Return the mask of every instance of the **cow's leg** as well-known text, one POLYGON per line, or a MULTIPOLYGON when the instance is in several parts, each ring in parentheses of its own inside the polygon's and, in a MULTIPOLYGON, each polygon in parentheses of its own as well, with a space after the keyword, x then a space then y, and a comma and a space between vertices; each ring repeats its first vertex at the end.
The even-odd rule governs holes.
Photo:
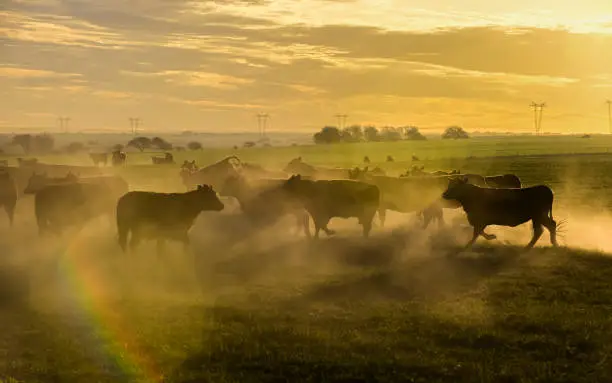
POLYGON ((386 208, 379 208, 378 211, 378 216, 380 221, 381 227, 385 227, 384 226, 386 219, 386 208))
POLYGON ((526 245, 525 249, 532 249, 535 244, 541 236, 543 232, 542 223, 541 221, 533 219, 532 221, 533 227, 533 235, 531 241, 526 245))
POLYGON ((304 233, 307 238, 311 238, 310 225, 310 218, 308 213, 304 212, 298 216, 299 221, 298 225, 302 226, 304 233))
POLYGON ((131 252, 135 252, 137 248, 141 241, 141 237, 137 230, 132 230, 132 231, 129 244, 130 250, 131 252))
POLYGON ((477 225, 473 226, 473 235, 471 239, 464 247, 461 251, 464 251, 470 249, 477 239, 479 235, 481 235, 484 230, 486 226, 487 225, 477 225))
POLYGON ((557 223, 551 218, 546 215, 542 220, 542 224, 547 228, 550 234, 550 238, 551 244, 555 247, 559 247, 556 237, 557 232, 556 231, 557 227, 557 223))
POLYGON ((5 204, 4 207, 8 217, 10 226, 12 227, 14 222, 14 215, 15 205, 13 204, 5 204))
POLYGON ((129 234, 129 228, 123 225, 118 225, 118 241, 119 245, 124 253, 126 252, 127 248, 127 242, 129 234))
POLYGON ((186 254, 190 253, 190 246, 191 242, 187 232, 180 234, 179 240, 181 241, 181 242, 183 246, 183 252, 186 254))
POLYGON ((157 255, 161 257, 162 256, 165 254, 165 248, 166 240, 163 238, 158 238, 156 242, 156 247, 157 255))

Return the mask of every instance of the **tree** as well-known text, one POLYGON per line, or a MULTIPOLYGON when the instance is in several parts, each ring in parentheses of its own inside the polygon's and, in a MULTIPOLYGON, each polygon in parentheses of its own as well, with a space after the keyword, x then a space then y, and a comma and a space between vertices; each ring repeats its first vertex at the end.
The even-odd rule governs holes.
POLYGON ((442 135, 443 140, 444 139, 465 139, 469 138, 469 136, 467 132, 461 127, 457 126, 451 126, 447 128, 446 129, 442 135))
POLYGON ((342 130, 342 141, 345 142, 358 142, 363 141, 363 131, 361 126, 359 125, 354 125, 347 127, 342 130))
POLYGON ((151 141, 151 146, 154 147, 158 148, 158 149, 167 151, 172 149, 173 145, 167 141, 160 137, 154 137, 151 141))
POLYGON ((190 150, 202 150, 202 148, 203 148, 201 143, 197 141, 192 141, 187 144, 187 148, 190 150))
POLYGON ((379 141, 380 139, 379 132, 377 128, 373 126, 367 126, 363 129, 365 140, 368 141, 379 141))
POLYGON ((384 141, 399 141, 402 139, 402 135, 399 129, 390 126, 386 126, 381 129, 380 135, 380 139, 384 141))
POLYGON ((13 145, 17 145, 21 147, 25 153, 30 153, 30 152, 32 148, 32 136, 29 134, 18 134, 13 137, 11 141, 13 145))
POLYGON ((136 137, 131 140, 127 143, 127 147, 132 147, 136 148, 142 152, 143 151, 152 147, 152 141, 150 138, 141 136, 140 137, 136 137))
POLYGON ((337 127, 331 126, 327 126, 323 128, 322 127, 321 131, 316 133, 313 137, 315 144, 329 144, 338 143, 342 141, 342 136, 341 132, 337 127))
POLYGON ((403 127, 404 136, 406 140, 425 140, 427 139, 424 135, 420 133, 419 128, 415 126, 407 126, 403 127))

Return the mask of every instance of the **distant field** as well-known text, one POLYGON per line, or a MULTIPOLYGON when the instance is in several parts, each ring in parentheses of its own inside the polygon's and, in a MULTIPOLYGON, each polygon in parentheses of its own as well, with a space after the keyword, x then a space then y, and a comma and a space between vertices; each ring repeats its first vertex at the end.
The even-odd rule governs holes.
MULTIPOLYGON (((451 169, 484 174, 515 173, 528 185, 547 183, 556 193, 555 220, 568 219, 566 248, 550 249, 546 232, 535 249, 525 255, 519 248, 528 241, 529 226, 504 230, 508 234, 493 242, 479 241, 475 251, 449 260, 447 252, 465 243, 470 234, 458 228, 422 231, 409 225, 408 217, 396 215, 388 229, 374 228, 372 239, 362 239, 354 222, 331 221, 340 227, 338 236, 311 243, 286 233, 282 225, 257 235, 238 213, 204 213, 192 230, 193 255, 184 255, 174 246, 166 258, 157 256, 150 242, 137 254, 121 254, 117 247, 113 222, 102 220, 57 241, 38 238, 28 195, 19 202, 15 228, 9 229, 0 211, 0 382, 445 382, 517 383, 522 382, 612 382, 612 256, 580 247, 612 249, 609 238, 612 176, 611 136, 584 139, 573 137, 532 137, 474 138, 469 140, 355 144, 327 146, 296 146, 244 149, 206 149, 195 152, 174 152, 177 162, 194 159, 201 167, 234 153, 243 160, 279 169, 295 156, 318 166, 347 167, 361 165, 364 154, 394 176, 412 166, 412 155, 417 155, 427 171, 451 169), (22 291, 30 291, 26 299, 16 299, 22 291), (393 155, 395 163, 385 162, 386 155, 393 155)), ((177 166, 151 166, 149 153, 128 153, 128 166, 108 169, 125 177, 135 189, 182 190, 177 166)), ((87 154, 40 157, 40 162, 92 166, 87 154)))

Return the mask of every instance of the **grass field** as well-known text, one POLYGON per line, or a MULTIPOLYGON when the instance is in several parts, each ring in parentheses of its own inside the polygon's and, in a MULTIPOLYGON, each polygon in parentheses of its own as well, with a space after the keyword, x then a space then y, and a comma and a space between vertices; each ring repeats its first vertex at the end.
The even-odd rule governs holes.
MULTIPOLYGON (((156 255, 152 244, 145 245, 140 253, 124 257, 116 248, 113 224, 103 219, 60 241, 38 239, 31 211, 31 196, 21 199, 15 228, 9 229, 0 214, 0 253, 4 261, 0 276, 0 381, 39 382, 538 382, 612 382, 612 289, 612 258, 601 250, 612 251, 609 239, 611 199, 606 193, 612 180, 612 157, 605 154, 612 140, 606 137, 583 139, 572 137, 509 137, 447 142, 442 141, 241 149, 236 152, 241 159, 279 169, 292 158, 301 155, 306 162, 328 167, 359 165, 365 154, 394 175, 410 167, 412 154, 419 156, 427 170, 459 168, 464 172, 515 173, 528 185, 546 182, 556 193, 555 219, 568 219, 564 249, 550 249, 546 233, 534 250, 524 254, 518 249, 528 241, 529 227, 492 229, 501 241, 479 243, 474 252, 447 259, 446 252, 465 242, 470 234, 455 228, 421 231, 412 227, 408 217, 395 215, 387 229, 375 228, 373 237, 364 241, 353 221, 332 221, 340 235, 313 244, 275 228, 255 235, 237 213, 204 213, 192 231, 193 255, 176 251, 163 258, 156 255), (395 163, 384 163, 387 154, 395 157, 395 163)), ((150 166, 147 153, 129 156, 130 165, 118 171, 136 188, 181 189, 176 167, 150 166)), ((200 152, 178 152, 175 159, 196 159, 201 166, 235 152, 231 149, 206 149, 200 152)), ((90 163, 84 156, 40 158, 47 163, 90 163)))

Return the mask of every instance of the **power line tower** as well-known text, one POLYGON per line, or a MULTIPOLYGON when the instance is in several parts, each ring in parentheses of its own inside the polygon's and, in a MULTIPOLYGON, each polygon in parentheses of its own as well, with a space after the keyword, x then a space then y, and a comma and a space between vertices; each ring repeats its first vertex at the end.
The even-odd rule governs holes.
POLYGON ((348 116, 345 114, 336 114, 335 116, 338 120, 338 127, 339 129, 343 129, 344 128, 346 124, 346 120, 348 116))
POLYGON ((268 118, 270 117, 269 114, 265 113, 259 113, 257 114, 258 122, 258 126, 260 138, 262 138, 266 137, 266 131, 268 118))
POLYGON ((132 135, 135 136, 137 134, 139 126, 142 122, 141 118, 131 117, 129 118, 131 129, 132 135))
POLYGON ((71 120, 71 118, 69 117, 65 117, 59 116, 58 119, 60 126, 60 128, 63 133, 67 133, 68 129, 68 125, 71 120))
POLYGON ((533 102, 529 105, 534 111, 534 127, 536 135, 540 135, 541 131, 542 112, 544 107, 546 107, 546 103, 537 103, 533 102), (539 115, 538 113, 539 110, 539 115))
POLYGON ((607 100, 606 102, 608 105, 608 115, 609 131, 612 135, 612 100, 607 100))

